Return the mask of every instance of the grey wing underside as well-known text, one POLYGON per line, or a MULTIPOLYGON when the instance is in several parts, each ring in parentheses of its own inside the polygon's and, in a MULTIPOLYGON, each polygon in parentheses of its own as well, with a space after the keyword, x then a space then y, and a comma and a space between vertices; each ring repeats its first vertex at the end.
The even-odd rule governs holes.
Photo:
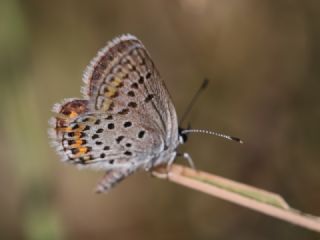
POLYGON ((95 111, 107 112, 113 114, 120 113, 128 109, 128 102, 135 102, 138 106, 135 110, 141 113, 145 113, 143 118, 151 118, 167 145, 176 144, 178 137, 178 126, 176 112, 168 91, 145 47, 137 38, 131 35, 124 35, 108 43, 106 47, 100 50, 97 55, 91 62, 84 74, 84 82, 88 84, 83 90, 85 97, 90 99, 91 104, 90 108, 95 111))
MULTIPOLYGON (((66 100, 60 105, 56 105, 54 111, 59 114, 52 122, 51 136, 58 152, 65 161, 71 162, 81 167, 92 166, 98 169, 106 169, 106 175, 99 186, 99 190, 107 190, 127 176, 144 166, 144 162, 150 162, 153 156, 159 154, 166 149, 172 151, 178 146, 178 126, 176 112, 167 89, 146 49, 138 39, 131 35, 124 35, 110 42, 102 49, 98 53, 87 68, 83 78, 85 85, 83 89, 84 99, 72 99, 66 100), (137 125, 133 128, 136 132, 128 129, 123 131, 125 138, 117 146, 111 144, 117 140, 119 136, 116 131, 109 131, 101 137, 109 147, 110 152, 102 152, 101 145, 94 145, 91 140, 95 133, 92 129, 99 131, 99 126, 95 126, 95 122, 99 119, 107 119, 112 115, 114 122, 123 125, 126 119, 137 125), (142 130, 146 133, 145 138, 137 141, 135 146, 134 141, 142 130), (125 140, 131 140, 131 150, 126 149, 125 140), (91 128, 90 132, 85 132, 87 125, 91 128), (84 121, 87 117, 90 121, 84 121)), ((107 129, 106 125, 101 127, 107 129)), ((95 138, 94 143, 98 144, 95 138)))

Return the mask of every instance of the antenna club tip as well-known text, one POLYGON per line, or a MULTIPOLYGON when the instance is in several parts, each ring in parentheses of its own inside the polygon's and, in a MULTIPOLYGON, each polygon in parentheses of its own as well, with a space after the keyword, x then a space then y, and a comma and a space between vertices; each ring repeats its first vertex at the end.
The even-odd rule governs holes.
POLYGON ((204 89, 208 86, 209 81, 208 78, 204 78, 201 88, 204 89))
POLYGON ((244 140, 242 140, 239 138, 235 137, 231 137, 231 139, 235 141, 240 143, 241 144, 245 143, 242 141, 244 140))

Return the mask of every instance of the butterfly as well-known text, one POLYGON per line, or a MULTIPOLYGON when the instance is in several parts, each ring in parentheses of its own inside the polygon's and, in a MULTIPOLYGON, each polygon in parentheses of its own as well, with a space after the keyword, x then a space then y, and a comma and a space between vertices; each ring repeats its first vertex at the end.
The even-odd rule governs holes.
MULTIPOLYGON (((177 114, 169 93, 148 52, 140 40, 129 33, 115 38, 97 53, 86 69, 83 77, 84 85, 82 89, 83 99, 65 99, 62 103, 54 105, 53 111, 56 115, 49 121, 51 126, 49 132, 53 145, 64 162, 70 163, 82 168, 89 168, 105 171, 105 175, 97 187, 97 192, 106 192, 128 176, 141 169, 149 171, 155 167, 166 164, 171 164, 177 156, 177 147, 185 142, 187 133, 193 130, 184 130, 178 126, 177 114)), ((191 159, 187 153, 182 155, 192 163, 191 159)), ((206 130, 194 130, 194 132, 204 132, 206 130)))

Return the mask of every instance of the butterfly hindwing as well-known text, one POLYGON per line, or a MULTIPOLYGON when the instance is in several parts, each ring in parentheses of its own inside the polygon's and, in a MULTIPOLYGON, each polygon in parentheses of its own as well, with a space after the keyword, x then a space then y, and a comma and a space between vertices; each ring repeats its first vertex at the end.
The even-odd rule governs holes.
POLYGON ((89 167, 97 169, 134 168, 141 167, 151 156, 147 149, 156 150, 162 144, 160 136, 155 134, 158 130, 152 127, 152 122, 148 122, 148 119, 143 120, 137 112, 133 112, 130 119, 120 114, 116 114, 94 113, 87 111, 86 105, 88 104, 86 100, 76 100, 72 99, 55 108, 57 115, 52 122, 53 130, 51 133, 58 151, 64 160, 82 167, 89 167))

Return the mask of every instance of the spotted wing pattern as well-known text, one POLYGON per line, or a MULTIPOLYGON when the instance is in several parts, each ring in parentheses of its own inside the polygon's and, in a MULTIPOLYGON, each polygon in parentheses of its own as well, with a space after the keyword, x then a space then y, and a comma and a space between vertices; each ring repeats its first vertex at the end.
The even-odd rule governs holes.
POLYGON ((140 41, 135 37, 131 35, 125 35, 112 41, 107 46, 99 51, 97 56, 92 60, 90 65, 86 69, 83 80, 86 83, 83 92, 85 97, 91 99, 92 109, 113 113, 126 114, 131 108, 139 108, 143 112, 148 111, 148 116, 153 118, 161 133, 165 137, 168 144, 177 139, 179 134, 172 129, 177 129, 177 119, 175 109, 167 89, 146 49, 140 41), (145 104, 150 102, 152 104, 145 104))
POLYGON ((61 104, 55 105, 54 110, 58 115, 51 120, 52 128, 50 132, 56 147, 63 160, 84 167, 88 166, 97 169, 103 169, 107 171, 105 176, 99 185, 99 192, 110 190, 112 186, 140 168, 149 168, 157 164, 169 161, 168 157, 175 149, 178 144, 177 119, 175 110, 167 90, 146 50, 140 41, 132 35, 124 35, 108 43, 106 47, 99 51, 97 55, 91 62, 84 74, 85 85, 83 89, 84 99, 67 99, 61 104))

